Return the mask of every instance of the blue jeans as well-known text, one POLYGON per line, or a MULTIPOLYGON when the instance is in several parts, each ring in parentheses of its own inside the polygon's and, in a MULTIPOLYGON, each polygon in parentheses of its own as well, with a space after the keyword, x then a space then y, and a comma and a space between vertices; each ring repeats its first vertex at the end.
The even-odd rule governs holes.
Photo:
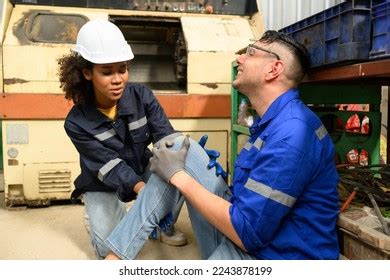
MULTIPOLYGON (((110 252, 110 248, 108 248, 104 242, 114 229, 120 222, 127 212, 125 203, 121 202, 118 198, 115 192, 86 192, 84 195, 84 201, 86 213, 88 217, 90 229, 90 237, 92 245, 94 248, 97 258, 102 259, 110 252)), ((178 203, 172 211, 174 224, 176 221, 180 212, 183 201, 182 204, 178 203)), ((147 169, 142 177, 146 183, 150 177, 151 172, 147 169)), ((132 208, 128 211, 131 212, 132 208)))
MULTIPOLYGON (((118 256, 123 259, 134 259, 147 240, 150 233, 163 217, 178 205, 182 199, 182 196, 176 188, 168 184, 156 175, 152 174, 134 204, 131 211, 127 214, 112 232, 105 242, 108 247, 118 256)), ((186 201, 187 206, 193 230, 201 255, 202 259, 251 259, 253 258, 241 250, 236 246, 204 218, 186 201)), ((227 185, 221 176, 216 177, 214 168, 210 170, 207 169, 209 158, 201 146, 195 141, 191 139, 191 145, 187 155, 185 166, 188 173, 211 192, 225 199, 229 199, 231 195, 227 185)), ((184 136, 174 137, 174 145, 171 149, 178 150, 181 146, 184 136)))

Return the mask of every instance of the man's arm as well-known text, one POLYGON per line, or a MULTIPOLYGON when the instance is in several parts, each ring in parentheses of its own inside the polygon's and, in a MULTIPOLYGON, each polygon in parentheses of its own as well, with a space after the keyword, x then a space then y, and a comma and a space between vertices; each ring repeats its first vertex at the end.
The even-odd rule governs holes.
POLYGON ((179 171, 171 177, 170 183, 176 187, 199 213, 240 248, 245 251, 246 251, 231 222, 229 211, 231 204, 230 202, 210 192, 184 171, 179 171))

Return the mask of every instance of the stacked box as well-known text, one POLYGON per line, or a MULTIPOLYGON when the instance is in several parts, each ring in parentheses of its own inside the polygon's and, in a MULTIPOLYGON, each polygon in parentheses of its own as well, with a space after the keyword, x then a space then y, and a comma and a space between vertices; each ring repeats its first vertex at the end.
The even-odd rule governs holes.
POLYGON ((387 57, 390 57, 390 0, 374 1, 372 8, 372 47, 369 56, 372 59, 379 59, 387 57))
POLYGON ((352 0, 339 4, 291 25, 278 31, 289 34, 307 47, 309 54, 311 67, 315 67, 344 62, 368 60, 370 48, 371 5, 370 1, 352 0))

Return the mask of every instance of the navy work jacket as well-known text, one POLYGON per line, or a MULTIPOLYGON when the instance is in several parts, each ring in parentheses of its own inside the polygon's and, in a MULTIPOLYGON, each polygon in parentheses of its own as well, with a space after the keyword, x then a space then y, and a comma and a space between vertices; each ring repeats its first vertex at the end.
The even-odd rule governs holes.
POLYGON ((117 104, 117 116, 115 120, 111 120, 97 110, 95 104, 76 105, 72 108, 67 117, 64 126, 67 133, 80 155, 80 163, 81 173, 74 182, 76 188, 72 195, 73 200, 86 191, 95 191, 116 192, 120 200, 126 202, 135 198, 136 194, 133 189, 136 183, 142 181, 141 177, 147 167, 151 153, 147 146, 158 141, 164 137, 173 133, 174 131, 161 106, 150 89, 138 84, 128 83, 125 88, 124 92, 117 104))

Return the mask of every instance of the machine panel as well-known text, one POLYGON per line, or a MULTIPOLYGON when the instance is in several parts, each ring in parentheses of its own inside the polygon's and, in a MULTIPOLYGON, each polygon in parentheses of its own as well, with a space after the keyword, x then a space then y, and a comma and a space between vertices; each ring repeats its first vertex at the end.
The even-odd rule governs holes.
POLYGON ((179 1, 175 0, 167 0, 163 1, 159 0, 13 0, 12 3, 17 4, 29 4, 44 5, 61 6, 78 7, 101 8, 107 8, 133 10, 148 11, 170 12, 187 13, 227 14, 228 15, 250 15, 257 12, 256 0, 183 0, 179 1))

